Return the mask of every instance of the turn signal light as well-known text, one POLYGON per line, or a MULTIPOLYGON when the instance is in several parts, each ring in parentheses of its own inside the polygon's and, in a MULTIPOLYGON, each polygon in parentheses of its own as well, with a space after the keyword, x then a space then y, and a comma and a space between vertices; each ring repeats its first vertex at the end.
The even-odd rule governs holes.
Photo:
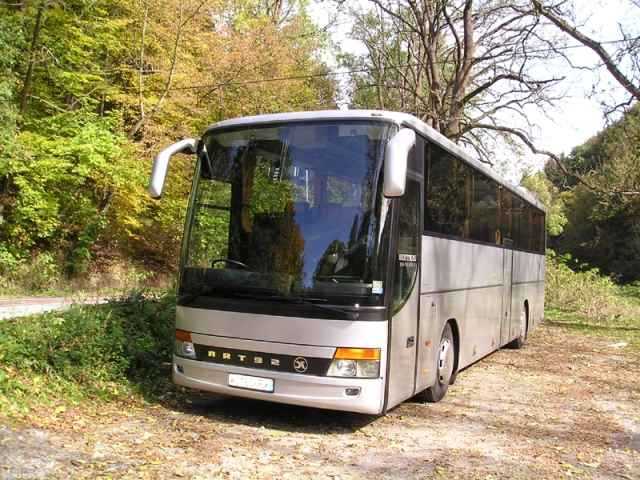
POLYGON ((191 333, 191 332, 186 331, 178 329, 176 329, 175 334, 175 339, 184 342, 192 342, 191 333))
POLYGON ((380 360, 380 349, 376 348, 343 348, 341 347, 336 349, 334 359, 347 360, 380 360))
POLYGON ((340 347, 335 350, 334 358, 327 372, 327 376, 334 377, 369 378, 378 378, 380 371, 380 349, 374 348, 348 348, 340 347))
POLYGON ((176 355, 183 357, 192 359, 196 359, 196 352, 194 344, 192 343, 191 332, 186 331, 178 329, 176 329, 175 334, 175 347, 174 351, 176 355))

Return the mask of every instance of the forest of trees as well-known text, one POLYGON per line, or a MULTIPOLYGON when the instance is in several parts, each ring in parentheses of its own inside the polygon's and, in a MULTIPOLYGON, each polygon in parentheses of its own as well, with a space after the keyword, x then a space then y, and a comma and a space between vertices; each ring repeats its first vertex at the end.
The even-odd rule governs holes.
MULTIPOLYGON (((554 164, 548 163, 545 172, 538 174, 538 182, 546 183, 542 189, 549 192, 548 205, 552 205, 555 215, 551 221, 556 227, 550 233, 549 245, 561 253, 569 253, 576 259, 578 268, 581 264, 594 266, 624 282, 640 280, 640 197, 636 195, 613 194, 605 196, 591 190, 584 185, 558 171, 554 164)), ((575 148, 565 160, 565 164, 575 171, 586 177, 594 184, 612 186, 621 191, 632 191, 640 189, 640 110, 637 105, 620 119, 583 144, 575 148)), ((537 185, 529 185, 535 190, 537 185)))
POLYGON ((638 279, 640 270, 640 167, 640 113, 634 106, 640 93, 639 36, 620 27, 621 38, 606 48, 572 23, 576 13, 570 1, 544 2, 536 0, 371 0, 367 2, 326 0, 13 0, 0 2, 0 289, 27 277, 34 289, 46 287, 52 278, 71 278, 105 270, 116 264, 160 273, 175 270, 194 159, 175 157, 161 203, 149 200, 145 191, 152 158, 161 146, 201 130, 206 125, 229 117, 270 112, 334 108, 346 83, 350 107, 398 110, 413 113, 488 163, 495 163, 494 152, 498 143, 548 156, 546 172, 527 176, 522 183, 540 194, 550 207, 548 227, 553 247, 597 266, 625 281, 638 279), (540 67, 552 59, 574 66, 568 52, 578 43, 598 59, 589 67, 613 78, 622 93, 604 106, 609 119, 620 119, 566 157, 541 149, 530 135, 528 111, 562 106, 564 78, 540 67), (343 12, 352 22, 351 37, 363 43, 366 54, 342 51, 332 45, 327 30, 315 24, 308 13, 311 1, 329 10, 343 12), (322 59, 337 51, 338 63, 352 74, 341 83, 322 59))
POLYGON ((165 271, 175 268, 193 165, 193 159, 175 159, 163 203, 148 200, 146 188, 152 158, 160 147, 185 136, 192 136, 208 124, 228 117, 280 111, 334 108, 335 87, 332 80, 321 75, 327 67, 317 59, 326 39, 310 20, 302 2, 261 1, 143 0, 28 0, 0 4, 0 252, 0 275, 8 276, 22 268, 26 272, 49 272, 49 277, 77 275, 115 260, 137 263, 143 268, 165 271), (295 78, 290 81, 254 82, 255 78, 295 78))

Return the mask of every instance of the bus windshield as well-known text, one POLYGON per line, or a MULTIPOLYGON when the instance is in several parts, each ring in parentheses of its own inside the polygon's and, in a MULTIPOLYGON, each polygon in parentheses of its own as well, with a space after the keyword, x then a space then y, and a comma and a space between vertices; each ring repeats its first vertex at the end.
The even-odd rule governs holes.
POLYGON ((385 253, 388 248, 388 201, 382 195, 382 157, 392 124, 369 121, 324 121, 320 122, 254 126, 206 132, 201 145, 197 174, 189 210, 183 250, 180 289, 181 304, 188 305, 188 300, 204 296, 308 302, 342 305, 382 305, 384 289, 385 253))

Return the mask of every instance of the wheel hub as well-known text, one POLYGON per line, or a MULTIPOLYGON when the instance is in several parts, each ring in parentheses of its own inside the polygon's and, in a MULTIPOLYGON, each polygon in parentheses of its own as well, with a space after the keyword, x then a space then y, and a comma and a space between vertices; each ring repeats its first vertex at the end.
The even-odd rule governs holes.
POLYGON ((440 345, 438 363, 438 379, 441 384, 448 384, 450 379, 453 368, 453 353, 452 342, 447 338, 443 338, 440 345))

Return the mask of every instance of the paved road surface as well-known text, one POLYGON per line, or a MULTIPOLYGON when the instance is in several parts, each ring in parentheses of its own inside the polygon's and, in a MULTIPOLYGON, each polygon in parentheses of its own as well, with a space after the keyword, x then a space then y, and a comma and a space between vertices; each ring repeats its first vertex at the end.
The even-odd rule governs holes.
POLYGON ((25 297, 21 298, 12 298, 0 299, 0 320, 36 314, 54 310, 64 310, 76 303, 88 303, 92 304, 105 302, 105 299, 100 297, 92 297, 80 300, 66 297, 25 297))

